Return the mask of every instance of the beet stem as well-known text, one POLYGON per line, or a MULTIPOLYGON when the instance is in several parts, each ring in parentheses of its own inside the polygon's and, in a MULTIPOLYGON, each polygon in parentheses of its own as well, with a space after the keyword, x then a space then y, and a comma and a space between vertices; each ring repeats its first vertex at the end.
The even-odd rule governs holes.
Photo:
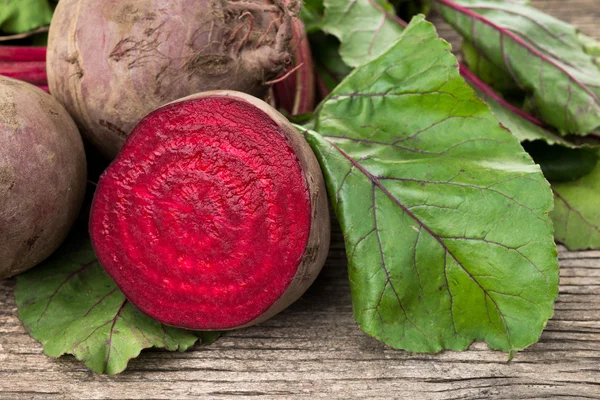
POLYGON ((37 85, 48 85, 46 70, 46 63, 43 61, 33 61, 31 62, 19 62, 15 63, 9 62, 0 62, 0 75, 28 82, 37 85))
POLYGON ((46 58, 46 47, 31 47, 9 46, 0 46, 0 62, 29 62, 36 61, 45 62, 46 58))
POLYGON ((487 96, 491 98, 513 113, 521 117, 538 126, 546 129, 548 128, 544 123, 525 111, 509 103, 489 86, 480 79, 471 71, 470 71, 466 65, 461 63, 459 67, 460 72, 464 79, 468 81, 487 96))

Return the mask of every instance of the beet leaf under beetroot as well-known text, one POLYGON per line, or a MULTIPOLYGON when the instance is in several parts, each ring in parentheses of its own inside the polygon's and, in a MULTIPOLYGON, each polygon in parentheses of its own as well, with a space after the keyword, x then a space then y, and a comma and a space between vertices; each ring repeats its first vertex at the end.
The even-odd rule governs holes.
POLYGON ((6 0, 1 3, 0 12, 0 32, 7 34, 16 34, 30 31, 43 26, 49 25, 51 21, 53 10, 53 6, 49 0, 6 0))
POLYGON ((44 344, 44 353, 52 357, 59 357, 70 353, 96 373, 117 374, 125 369, 130 359, 137 357, 143 349, 153 347, 164 348, 171 351, 185 351, 200 339, 204 343, 211 343, 220 335, 215 332, 193 332, 162 325, 139 311, 128 301, 96 260, 89 239, 84 235, 74 234, 52 257, 36 268, 17 277, 15 296, 20 318, 30 335, 44 344))
POLYGON ((578 180, 572 182, 556 183, 552 185, 555 197, 555 207, 551 214, 555 227, 555 234, 556 240, 564 244, 571 251, 600 248, 600 207, 597 206, 600 202, 600 162, 591 173, 578 180))
POLYGON ((488 59, 495 65, 505 70, 522 89, 529 94, 529 102, 535 114, 545 122, 555 127, 562 134, 586 135, 600 126, 600 72, 592 56, 587 53, 576 28, 530 7, 519 3, 496 0, 435 0, 444 18, 468 40, 488 59))
POLYGON ((444 349, 464 350, 475 340, 485 340, 491 348, 513 353, 537 341, 546 323, 553 313, 553 304, 558 292, 558 265, 552 225, 548 214, 552 208, 552 193, 539 168, 522 149, 517 139, 501 126, 487 107, 461 78, 449 44, 438 38, 432 25, 416 16, 398 41, 380 57, 354 70, 315 112, 314 131, 306 130, 305 136, 317 154, 326 177, 329 194, 345 236, 355 319, 364 331, 391 346, 417 352, 437 352, 444 349))

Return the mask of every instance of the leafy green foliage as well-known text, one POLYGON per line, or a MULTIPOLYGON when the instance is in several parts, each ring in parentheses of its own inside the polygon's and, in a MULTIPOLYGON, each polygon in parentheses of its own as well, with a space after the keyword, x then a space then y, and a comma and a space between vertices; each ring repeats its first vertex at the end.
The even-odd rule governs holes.
POLYGON ((600 72, 592 55, 590 55, 581 41, 579 33, 575 27, 518 2, 497 0, 436 0, 442 15, 494 65, 509 74, 518 85, 529 95, 527 103, 540 118, 557 129, 562 134, 570 134, 586 135, 600 126, 600 72))
POLYGON ((58 252, 40 266, 17 277, 15 296, 21 320, 29 333, 43 344, 45 353, 53 358, 66 354, 72 354, 95 373, 117 374, 125 369, 129 360, 138 356, 142 349, 152 347, 164 348, 171 351, 185 351, 200 338, 205 344, 216 340, 219 334, 215 332, 197 333, 162 325, 139 311, 127 300, 96 260, 89 239, 84 235, 74 234, 58 252))
POLYGON ((549 212, 552 208, 552 192, 539 169, 522 149, 516 138, 498 124, 492 113, 460 76, 448 43, 438 38, 432 25, 416 16, 400 39, 376 59, 354 70, 316 111, 315 131, 307 130, 304 134, 317 155, 327 180, 329 194, 345 237, 355 318, 364 331, 391 346, 417 352, 436 352, 444 349, 465 350, 473 340, 484 340, 493 348, 513 353, 537 341, 553 310, 553 304, 558 292, 558 265, 549 212))
POLYGON ((573 181, 587 175, 593 171, 598 161, 598 156, 595 150, 584 148, 567 148, 557 145, 549 145, 541 141, 523 143, 524 148, 532 157, 536 163, 540 165, 545 177, 552 183, 573 181))
POLYGON ((48 0, 0 0, 0 30, 6 34, 24 33, 50 24, 54 7, 53 3, 48 0))
POLYGON ((566 245, 568 249, 573 251, 577 250, 600 249, 600 162, 591 173, 578 180, 572 182, 558 183, 552 185, 555 197, 555 207, 551 214, 555 227, 555 237, 557 241, 566 245))
POLYGON ((393 8, 386 0, 376 0, 325 0, 325 16, 322 22, 322 28, 325 32, 335 36, 341 41, 340 54, 345 63, 351 67, 356 67, 377 57, 388 48, 393 42, 399 38, 403 28, 398 22, 394 20, 393 8))

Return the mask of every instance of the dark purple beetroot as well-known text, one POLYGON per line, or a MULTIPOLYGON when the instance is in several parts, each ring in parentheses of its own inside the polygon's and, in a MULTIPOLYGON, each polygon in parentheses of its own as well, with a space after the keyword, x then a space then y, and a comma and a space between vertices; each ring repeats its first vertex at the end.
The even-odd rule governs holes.
POLYGON ((27 83, 0 76, 0 279, 11 277, 38 264, 55 251, 65 238, 78 215, 84 196, 86 184, 86 161, 82 140, 75 124, 63 107, 50 95, 27 83))
POLYGON ((90 228, 93 245, 100 262, 133 304, 147 314, 164 324, 196 330, 222 330, 252 325, 275 315, 300 297, 315 279, 325 260, 329 247, 330 223, 324 181, 315 156, 300 134, 284 117, 261 100, 238 92, 218 91, 204 93, 183 99, 163 107, 144 118, 128 138, 121 152, 99 181, 92 209, 90 228))

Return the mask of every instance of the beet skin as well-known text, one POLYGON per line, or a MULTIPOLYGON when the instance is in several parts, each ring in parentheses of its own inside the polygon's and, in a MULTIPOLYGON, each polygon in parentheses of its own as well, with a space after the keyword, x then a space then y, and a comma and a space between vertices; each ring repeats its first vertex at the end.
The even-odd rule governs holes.
POLYGON ((239 328, 263 321, 281 311, 300 297, 313 281, 324 263, 329 248, 330 224, 324 180, 315 156, 299 132, 279 113, 261 100, 239 92, 213 91, 191 96, 165 106, 145 117, 133 131, 118 156, 99 181, 92 208, 90 230, 93 245, 100 262, 131 302, 144 312, 162 323, 195 330, 218 330, 239 328))
POLYGON ((129 133, 141 118, 158 107, 182 97, 208 90, 227 89, 240 91, 260 97, 264 96, 268 88, 267 82, 277 77, 291 63, 290 44, 293 35, 292 15, 298 11, 291 5, 284 5, 283 0, 274 0, 269 5, 263 0, 169 0, 61 0, 57 7, 49 33, 48 58, 48 78, 50 91, 68 110, 82 129, 82 133, 111 160, 117 153, 129 133))
POLYGON ((13 276, 38 264, 51 254, 63 241, 77 216, 83 200, 86 183, 86 162, 82 140, 75 124, 62 106, 48 94, 27 83, 0 76, 0 279, 13 276))

